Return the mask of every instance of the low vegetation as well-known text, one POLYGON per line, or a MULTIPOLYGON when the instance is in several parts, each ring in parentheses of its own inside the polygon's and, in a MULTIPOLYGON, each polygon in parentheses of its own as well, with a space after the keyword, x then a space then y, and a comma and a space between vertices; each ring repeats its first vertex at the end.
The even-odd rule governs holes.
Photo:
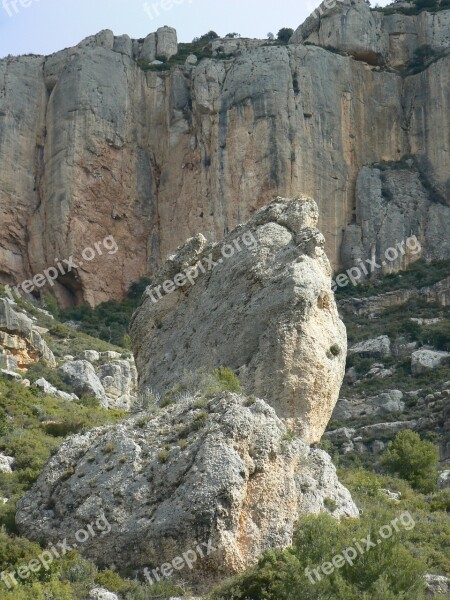
POLYGON ((423 600, 423 576, 425 572, 446 573, 450 567, 445 547, 450 534, 448 518, 443 510, 429 512, 429 505, 436 496, 426 496, 416 492, 404 481, 392 477, 378 476, 362 469, 340 471, 339 476, 363 511, 360 520, 344 519, 340 522, 327 515, 302 517, 298 523, 293 546, 285 550, 266 553, 255 566, 242 575, 225 582, 210 595, 209 600, 316 600, 321 597, 336 600, 423 600), (313 571, 351 547, 356 549, 355 540, 365 551, 366 547, 362 542, 369 534, 376 545, 361 554, 358 549, 353 565, 347 564, 327 575, 319 571, 320 581, 313 571), (397 531, 391 526, 392 535, 378 543, 379 530, 404 514, 397 531), (386 488, 401 492, 401 501, 396 505, 380 491, 386 488))

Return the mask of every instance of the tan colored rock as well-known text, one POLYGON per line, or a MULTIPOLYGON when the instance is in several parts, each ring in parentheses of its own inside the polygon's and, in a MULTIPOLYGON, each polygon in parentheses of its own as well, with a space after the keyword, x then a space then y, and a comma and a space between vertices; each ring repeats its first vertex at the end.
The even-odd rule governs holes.
POLYGON ((22 370, 26 370, 33 364, 41 360, 47 365, 51 367, 56 367, 56 362, 55 357, 40 334, 35 328, 30 318, 24 314, 15 310, 10 302, 0 297, 0 353, 6 355, 6 361, 11 357, 15 362, 17 367, 22 370))
MULTIPOLYGON (((448 10, 409 18, 371 12, 359 2, 348 8, 346 38, 337 14, 331 17, 337 28, 321 24, 359 60, 333 53, 319 47, 305 45, 242 47, 232 60, 202 59, 194 69, 174 68, 168 73, 144 72, 135 64, 140 52, 154 61, 159 33, 143 43, 132 41, 132 57, 127 39, 114 38, 112 32, 101 32, 77 46, 49 56, 0 59, 0 211, 2 226, 0 245, 0 283, 20 283, 53 265, 56 259, 80 258, 84 249, 112 234, 118 245, 118 254, 100 256, 59 278, 53 291, 64 306, 86 301, 94 305, 112 298, 122 299, 131 283, 159 267, 164 259, 186 239, 199 232, 216 241, 277 195, 292 197, 303 193, 316 198, 320 211, 319 228, 326 233, 327 253, 335 269, 342 265, 341 253, 349 250, 343 233, 359 212, 356 183, 362 168, 381 161, 393 161, 413 153, 423 174, 442 197, 449 198, 450 149, 449 145, 450 57, 444 55, 448 46, 448 10), (400 67, 417 48, 426 43, 443 54, 422 72, 411 76, 380 69, 363 61, 382 54, 388 64, 400 67)), ((426 223, 425 250, 431 245, 440 214, 437 210, 426 223)), ((174 33, 160 39, 167 57, 175 50, 174 33)), ((409 216, 399 212, 398 232, 408 228, 409 216)))
POLYGON ((258 212, 246 225, 237 228, 217 244, 209 244, 201 237, 190 240, 161 269, 152 280, 140 307, 133 317, 131 333, 141 389, 147 386, 161 392, 172 387, 184 372, 205 368, 211 372, 220 365, 233 369, 239 376, 247 393, 263 397, 308 443, 319 442, 337 400, 343 377, 347 348, 345 327, 339 318, 331 288, 331 268, 324 251, 324 237, 315 227, 318 219, 317 204, 304 196, 295 200, 278 199, 258 212), (191 282, 185 277, 178 287, 168 284, 184 271, 191 275, 191 282), (163 290, 171 288, 173 293, 165 294, 163 290), (217 263, 212 270, 207 270, 212 263, 217 263))

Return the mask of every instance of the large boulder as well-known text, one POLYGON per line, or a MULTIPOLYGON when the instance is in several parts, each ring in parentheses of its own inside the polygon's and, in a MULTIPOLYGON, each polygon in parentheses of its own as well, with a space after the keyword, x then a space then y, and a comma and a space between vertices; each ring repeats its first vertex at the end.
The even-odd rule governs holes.
POLYGON ((413 376, 417 376, 440 367, 447 361, 450 359, 450 353, 446 352, 427 349, 422 349, 413 353, 411 359, 411 368, 413 376))
POLYGON ((162 58, 167 60, 178 53, 178 49, 177 33, 174 28, 165 26, 158 29, 156 33, 157 41, 156 54, 156 58, 162 58))
POLYGON ((68 362, 64 364, 58 369, 58 373, 66 384, 72 387, 75 393, 79 396, 86 395, 90 395, 95 397, 101 401, 102 406, 108 407, 105 391, 91 363, 84 360, 75 360, 77 361, 68 362))
POLYGON ((363 357, 371 357, 379 359, 391 355, 391 345, 389 337, 385 335, 383 335, 376 338, 363 341, 349 348, 348 351, 348 355, 357 354, 363 357))
POLYGON ((337 517, 357 517, 359 513, 348 492, 339 482, 330 457, 322 450, 312 449, 291 434, 272 408, 263 400, 245 397, 227 392, 204 394, 199 398, 185 396, 175 403, 155 413, 142 413, 118 425, 98 428, 66 440, 50 460, 34 487, 19 502, 16 520, 21 532, 33 540, 59 541, 65 537, 70 545, 74 534, 103 513, 112 528, 106 536, 90 538, 79 550, 101 565, 115 564, 118 568, 131 568, 142 576, 145 568, 153 569, 209 542, 214 551, 195 563, 193 572, 186 568, 174 574, 185 580, 205 581, 230 575, 256 562, 263 551, 291 545, 295 523, 301 515, 328 512, 337 517))
POLYGON ((107 363, 100 366, 97 371, 98 376, 107 396, 109 408, 115 408, 126 411, 130 410, 137 399, 136 395, 137 383, 137 371, 135 366, 129 360, 119 360, 107 363))
POLYGON ((337 400, 344 373, 347 347, 345 327, 339 317, 331 287, 331 267, 324 251, 324 236, 315 228, 318 218, 317 204, 309 198, 301 197, 294 200, 279 198, 256 213, 252 220, 234 230, 220 243, 208 244, 203 236, 192 238, 171 257, 154 277, 131 323, 131 332, 140 385, 161 392, 173 386, 184 372, 205 368, 211 371, 220 366, 229 367, 237 373, 247 393, 263 397, 307 443, 318 442, 323 434, 337 400))
POLYGON ((406 404, 402 401, 403 393, 399 390, 388 390, 376 396, 372 397, 353 398, 350 400, 344 398, 339 399, 333 412, 333 419, 341 421, 352 420, 364 416, 393 414, 403 412, 406 404))
POLYGON ((326 47, 332 47, 348 53, 358 59, 376 65, 384 63, 387 57, 388 51, 386 40, 381 34, 381 25, 382 21, 378 14, 372 11, 369 4, 362 0, 337 0, 336 2, 332 2, 330 8, 324 8, 328 2, 322 4, 312 14, 296 31, 291 39, 291 43, 302 43, 307 42, 326 47))

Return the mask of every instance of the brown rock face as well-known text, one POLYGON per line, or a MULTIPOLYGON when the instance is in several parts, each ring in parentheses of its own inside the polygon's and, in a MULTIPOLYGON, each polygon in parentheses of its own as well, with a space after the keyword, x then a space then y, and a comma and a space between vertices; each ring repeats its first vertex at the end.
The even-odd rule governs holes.
MULTIPOLYGON (((335 54, 317 46, 296 43, 286 47, 244 45, 231 60, 207 59, 165 72, 144 72, 137 63, 145 49, 139 42, 104 31, 76 46, 47 57, 8 58, 0 61, 0 217, 3 229, 0 244, 0 283, 19 283, 54 265, 56 260, 73 256, 78 267, 59 277, 54 289, 61 303, 68 305, 85 301, 94 305, 111 298, 122 298, 131 282, 154 270, 182 241, 199 232, 218 241, 237 224, 245 221, 275 196, 294 197, 303 193, 317 199, 329 257, 334 267, 340 267, 344 229, 363 212, 354 193, 360 170, 380 161, 394 161, 413 153, 419 170, 442 198, 449 197, 450 152, 448 135, 449 99, 448 10, 395 21, 370 12, 358 2, 347 19, 345 51, 352 55, 351 36, 359 41, 353 57, 335 54), (365 49, 396 68, 416 50, 409 31, 417 31, 417 44, 430 43, 436 53, 434 62, 417 75, 385 70, 366 62, 365 49), (117 254, 97 253, 92 261, 79 261, 83 251, 111 235, 119 245, 117 254)), ((310 33, 319 45, 324 43, 310 22, 310 33)), ((435 232, 436 227, 421 223, 421 229, 435 232)), ((333 27, 333 21, 323 21, 323 26, 333 27)))

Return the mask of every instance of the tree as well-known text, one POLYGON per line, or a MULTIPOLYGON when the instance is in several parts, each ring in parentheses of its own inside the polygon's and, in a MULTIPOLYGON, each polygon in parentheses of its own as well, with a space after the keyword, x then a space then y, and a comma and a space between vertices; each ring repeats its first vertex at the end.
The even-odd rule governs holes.
POLYGON ((394 441, 390 443, 387 450, 382 457, 381 462, 390 473, 396 474, 400 477, 408 481, 413 487, 425 492, 429 492, 435 489, 437 477, 436 469, 438 464, 439 458, 438 450, 436 446, 430 442, 422 441, 418 434, 410 430, 403 430, 398 433, 394 441))
POLYGON ((202 41, 207 40, 211 40, 218 39, 219 37, 219 36, 216 32, 211 30, 207 33, 201 36, 200 39, 202 41))
POLYGON ((439 4, 439 0, 416 0, 416 6, 418 10, 429 8, 437 8, 439 4))
POLYGON ((277 35, 277 39, 282 42, 287 44, 294 33, 294 30, 291 28, 281 28, 277 35))
POLYGON ((234 32, 235 33, 227 33, 225 37, 229 39, 234 39, 239 38, 242 36, 238 33, 234 32))
POLYGON ((270 31, 267 35, 267 37, 269 40, 273 40, 275 39, 275 35, 271 32, 270 31))

